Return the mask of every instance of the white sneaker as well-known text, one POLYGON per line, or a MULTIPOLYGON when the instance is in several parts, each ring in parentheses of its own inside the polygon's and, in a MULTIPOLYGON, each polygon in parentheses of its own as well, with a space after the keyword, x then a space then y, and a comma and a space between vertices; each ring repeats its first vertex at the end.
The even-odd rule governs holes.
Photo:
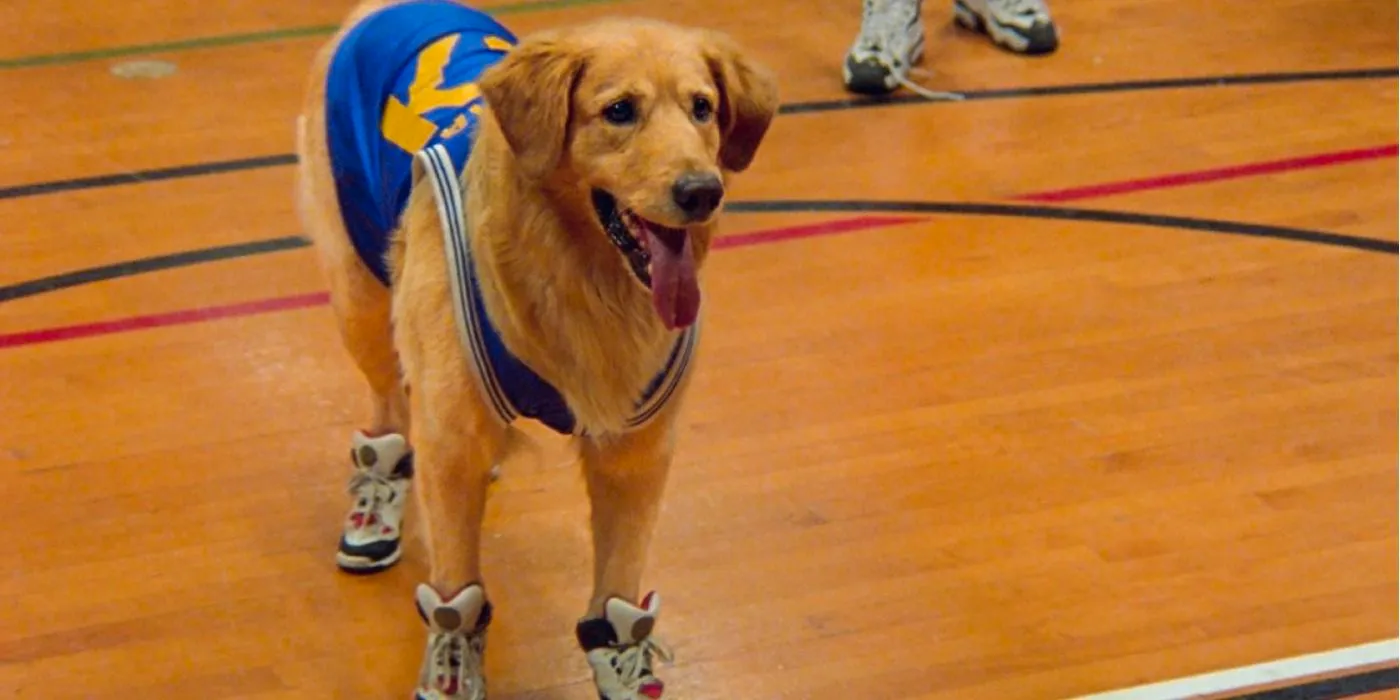
POLYGON ((957 23, 969 29, 986 33, 995 43, 1015 52, 1025 54, 1047 54, 1056 50, 1059 44, 1057 31, 1044 0, 954 0, 954 15, 957 23))
POLYGON ((483 673, 487 631, 492 615, 492 607, 485 597, 484 589, 478 584, 469 585, 445 603, 435 590, 427 584, 419 584, 416 593, 416 603, 420 615, 429 626, 429 635, 414 700, 485 700, 486 685, 483 673))
POLYGON ((576 626, 576 636, 593 671, 595 685, 601 700, 656 700, 663 697, 664 683, 653 674, 653 656, 665 662, 671 661, 671 653, 652 633, 659 613, 660 597, 653 592, 644 597, 641 608, 619 598, 612 598, 607 601, 603 618, 583 620, 576 626))
POLYGON ((923 57, 924 35, 921 14, 921 0, 864 0, 860 32, 848 52, 843 67, 844 83, 850 91, 866 94, 883 94, 891 92, 901 85, 909 85, 908 76, 911 67, 923 57))
POLYGON ((371 439, 358 431, 353 435, 351 455, 355 469, 347 488, 354 501, 344 523, 336 559, 340 569, 353 573, 374 573, 388 568, 400 559, 401 524, 413 473, 412 455, 404 436, 392 433, 371 439))

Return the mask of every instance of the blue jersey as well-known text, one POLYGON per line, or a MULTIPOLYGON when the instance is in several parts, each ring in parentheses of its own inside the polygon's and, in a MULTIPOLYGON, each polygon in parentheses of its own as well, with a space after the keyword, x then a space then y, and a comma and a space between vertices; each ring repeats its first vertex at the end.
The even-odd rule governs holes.
POLYGON ((468 155, 483 100, 477 81, 484 70, 500 60, 517 40, 510 31, 482 12, 448 0, 418 0, 385 8, 364 18, 343 37, 330 64, 326 88, 327 136, 332 171, 345 226, 360 257, 382 283, 390 283, 385 256, 389 234, 396 229, 408 198, 414 154, 433 144, 443 143, 460 171, 468 155))

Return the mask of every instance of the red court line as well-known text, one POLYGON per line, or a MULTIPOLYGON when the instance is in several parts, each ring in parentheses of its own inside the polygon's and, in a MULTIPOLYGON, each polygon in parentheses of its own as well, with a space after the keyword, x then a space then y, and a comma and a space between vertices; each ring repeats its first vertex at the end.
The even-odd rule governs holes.
POLYGON ((1050 202, 1063 202, 1142 191, 1198 184, 1216 181, 1322 167, 1382 158, 1395 158, 1399 149, 1396 143, 1376 147, 1318 154, 1272 161, 1259 162, 1219 168, 1155 176, 1144 178, 1023 194, 1012 198, 1019 201, 1050 202))
POLYGON ((157 314, 124 318, 69 326, 53 327, 23 332, 0 335, 0 348, 37 344, 145 329, 193 323, 286 310, 324 305, 329 302, 328 292, 318 292, 308 294, 264 299, 227 305, 189 309, 157 314))
MULTIPOLYGON (((1313 168, 1384 158, 1395 158, 1400 149, 1396 143, 1376 147, 1318 154, 1307 156, 1055 190, 1023 194, 1012 198, 1020 201, 1061 202, 1313 168)), ((192 309, 160 314, 0 335, 0 349, 158 327, 178 325, 328 304, 328 295, 323 292, 299 296, 275 298, 224 306, 192 309)), ((717 250, 850 232, 919 221, 919 217, 863 216, 727 236, 717 239, 712 247, 717 250)))
MULTIPOLYGON (((321 306, 329 303, 329 293, 317 292, 303 295, 270 298, 221 306, 199 308, 67 326, 54 327, 0 335, 0 349, 83 338, 146 329, 188 324, 302 308, 321 306)), ((719 237, 713 244, 714 249, 728 249, 891 226, 918 221, 919 217, 863 216, 719 237)))
POLYGON ((748 233, 730 235, 716 239, 712 245, 715 250, 735 248, 806 238, 844 233, 903 224, 919 221, 923 217, 869 216, 822 221, 812 224, 756 231, 748 233))

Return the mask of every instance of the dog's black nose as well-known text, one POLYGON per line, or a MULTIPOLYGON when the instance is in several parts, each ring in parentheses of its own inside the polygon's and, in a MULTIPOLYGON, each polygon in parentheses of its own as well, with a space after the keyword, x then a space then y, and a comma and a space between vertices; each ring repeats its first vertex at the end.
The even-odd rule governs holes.
POLYGON ((692 221, 703 220, 713 213, 720 203, 724 193, 723 185, 717 175, 707 173, 687 173, 679 177, 673 185, 673 198, 677 206, 692 221))

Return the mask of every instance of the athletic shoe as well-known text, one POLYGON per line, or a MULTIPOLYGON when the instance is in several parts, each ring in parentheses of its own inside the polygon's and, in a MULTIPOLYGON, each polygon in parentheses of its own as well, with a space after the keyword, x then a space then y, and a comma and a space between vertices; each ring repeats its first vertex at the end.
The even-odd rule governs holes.
POLYGON ((576 628, 576 636, 593 671, 595 685, 601 700, 656 700, 663 697, 664 684, 653 672, 653 656, 669 663, 672 654, 652 633, 659 613, 660 599, 655 593, 650 593, 642 600, 642 607, 635 606, 620 598, 610 598, 605 605, 604 617, 580 621, 576 628))
POLYGON ((910 68, 921 59, 924 46, 924 35, 921 14, 921 0, 863 0, 862 20, 860 30, 845 59, 843 70, 844 83, 850 91, 866 94, 885 94, 908 82, 910 68))
POLYGON ((412 455, 403 435, 391 433, 371 439, 358 431, 353 436, 351 454, 354 470, 347 488, 354 501, 345 521, 336 559, 340 569, 353 573, 372 573, 385 570, 400 559, 401 524, 413 473, 412 455))
POLYGON ((1025 54, 1049 54, 1058 48, 1058 33, 1044 0, 954 0, 954 16, 957 23, 969 29, 986 33, 995 43, 1015 52, 1025 54))
POLYGON ((419 584, 416 593, 416 602, 419 615, 429 626, 429 635, 414 700, 485 700, 486 685, 483 673, 487 628, 491 620, 492 609, 480 584, 471 584, 445 603, 435 590, 427 584, 419 584))

